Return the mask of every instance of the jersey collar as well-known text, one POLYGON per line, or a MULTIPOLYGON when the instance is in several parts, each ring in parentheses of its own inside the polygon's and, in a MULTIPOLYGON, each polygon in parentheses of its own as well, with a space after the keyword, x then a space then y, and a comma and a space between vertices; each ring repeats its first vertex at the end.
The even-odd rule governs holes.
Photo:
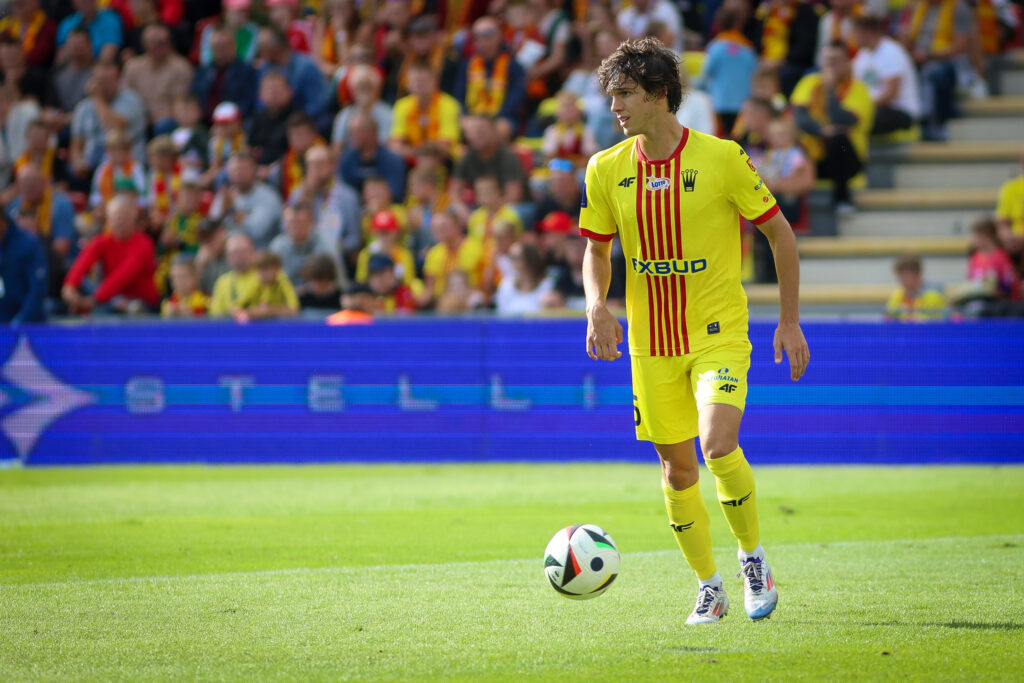
POLYGON ((651 160, 646 157, 639 142, 639 136, 637 136, 635 143, 635 147, 640 160, 644 163, 648 164, 657 165, 664 164, 679 156, 688 141, 689 131, 688 127, 683 127, 683 132, 679 143, 676 149, 667 159, 661 160, 651 160))

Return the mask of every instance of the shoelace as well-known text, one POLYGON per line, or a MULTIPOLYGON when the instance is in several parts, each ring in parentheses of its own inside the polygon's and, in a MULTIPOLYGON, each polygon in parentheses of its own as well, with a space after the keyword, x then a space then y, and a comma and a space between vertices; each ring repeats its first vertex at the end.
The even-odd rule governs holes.
POLYGON ((746 579, 749 585, 750 589, 753 593, 760 593, 763 589, 763 583, 762 564, 760 561, 751 559, 744 562, 741 569, 741 573, 746 579))
POLYGON ((695 613, 701 615, 706 614, 714 603, 718 592, 710 586, 706 585, 701 588, 695 613))

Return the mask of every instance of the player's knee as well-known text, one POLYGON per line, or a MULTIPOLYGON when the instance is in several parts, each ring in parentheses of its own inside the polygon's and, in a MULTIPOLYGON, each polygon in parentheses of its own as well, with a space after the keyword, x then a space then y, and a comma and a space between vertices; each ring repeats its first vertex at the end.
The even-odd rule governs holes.
POLYGON ((699 470, 696 463, 662 460, 663 478, 673 490, 684 490, 692 486, 698 482, 699 476, 699 470))
POLYGON ((701 443, 701 447, 705 460, 723 457, 735 451, 738 446, 738 439, 731 435, 712 434, 706 439, 702 439, 701 443))

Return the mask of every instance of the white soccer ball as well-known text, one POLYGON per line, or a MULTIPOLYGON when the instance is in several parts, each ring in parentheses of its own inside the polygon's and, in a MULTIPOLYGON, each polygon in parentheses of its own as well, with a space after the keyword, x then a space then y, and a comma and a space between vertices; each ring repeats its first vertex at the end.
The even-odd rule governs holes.
POLYGON ((620 554, 610 535, 598 526, 590 524, 568 526, 557 532, 548 544, 545 551, 545 574, 554 590, 567 597, 575 599, 589 599, 604 593, 618 575, 620 564, 620 554))

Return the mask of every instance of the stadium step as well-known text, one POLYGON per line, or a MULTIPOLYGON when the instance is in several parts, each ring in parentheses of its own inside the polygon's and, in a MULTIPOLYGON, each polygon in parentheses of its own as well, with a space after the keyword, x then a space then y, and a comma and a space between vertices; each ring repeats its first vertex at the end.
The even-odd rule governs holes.
POLYGON ((976 209, 980 211, 993 211, 997 202, 999 188, 980 188, 960 187, 958 188, 920 189, 884 189, 866 190, 856 193, 854 203, 858 208, 869 210, 954 209, 976 209))
POLYGON ((869 169, 869 181, 872 187, 892 187, 897 189, 982 188, 1000 187, 1003 182, 1021 173, 1019 164, 1012 162, 991 162, 965 163, 958 164, 936 163, 901 164, 884 166, 872 165, 869 169))
POLYGON ((999 76, 999 83, 1002 95, 1024 95, 1024 65, 1002 70, 999 76))
POLYGON ((1024 116, 1024 95, 1002 95, 976 100, 966 100, 961 103, 963 116, 986 117, 1015 117, 1024 116))
MULTIPOLYGON (((894 282, 893 267, 894 256, 851 256, 835 258, 810 258, 801 260, 801 282, 810 285, 830 285, 887 284, 891 287, 894 282)), ((965 280, 967 265, 967 254, 951 255, 926 256, 922 258, 925 274, 929 281, 945 284, 965 280)))
MULTIPOLYGON (((972 222, 986 212, 975 208, 934 208, 936 209, 858 211, 839 218, 838 233, 844 237, 933 237, 966 235, 972 222)), ((988 209, 989 213, 994 208, 994 204, 988 209)))
POLYGON ((933 256, 962 256, 968 252, 968 240, 963 237, 919 237, 889 238, 875 237, 859 238, 841 237, 837 238, 825 237, 803 237, 798 239, 798 248, 801 258, 816 258, 879 257, 894 257, 909 253, 933 256))
POLYGON ((948 125, 949 140, 954 141, 993 141, 1024 142, 1024 111, 1020 114, 1013 116, 977 116, 951 120, 948 125))
MULTIPOLYGON (((884 304, 895 287, 894 284, 843 285, 823 284, 801 284, 800 293, 801 306, 813 306, 847 304, 884 304)), ((777 304, 779 300, 778 286, 766 284, 750 284, 745 286, 748 302, 752 305, 768 305, 777 304)))
POLYGON ((998 162, 1009 161, 1015 163, 1019 162, 1021 151, 1019 146, 996 141, 956 141, 952 142, 920 142, 906 145, 871 148, 871 163, 963 163, 998 162))

